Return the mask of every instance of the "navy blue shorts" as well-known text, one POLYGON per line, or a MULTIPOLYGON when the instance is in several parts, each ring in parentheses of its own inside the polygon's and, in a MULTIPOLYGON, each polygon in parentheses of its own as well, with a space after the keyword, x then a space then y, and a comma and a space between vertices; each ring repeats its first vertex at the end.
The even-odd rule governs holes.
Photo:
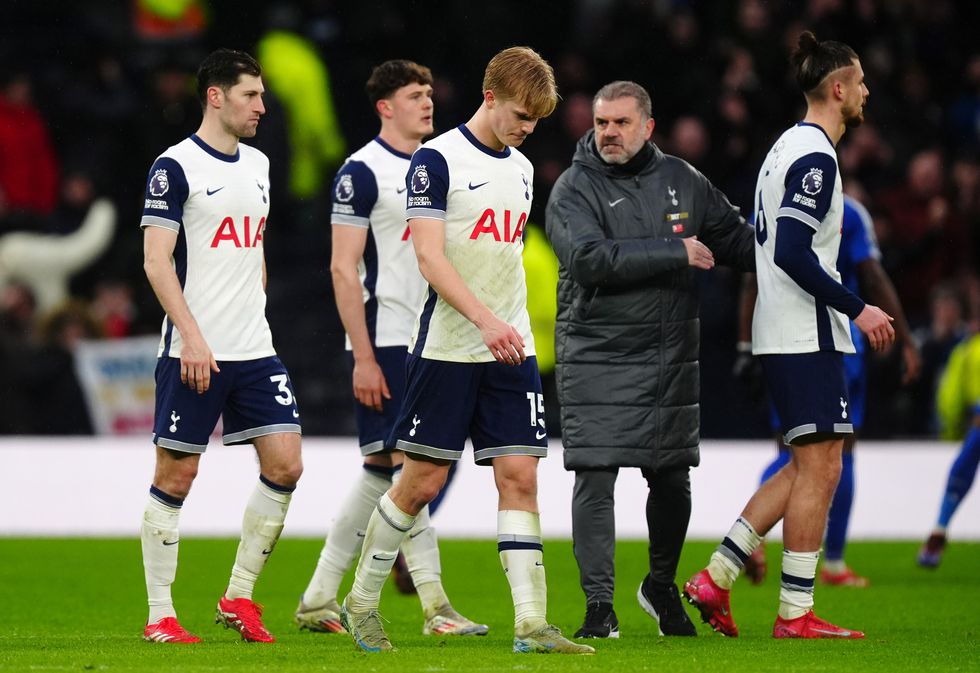
MULTIPOLYGON (((863 353, 843 354, 843 364, 848 393, 848 411, 854 431, 858 431, 862 427, 865 414, 867 391, 866 367, 863 353)), ((770 402, 770 415, 771 427, 775 430, 781 430, 782 426, 774 403, 770 402)))
MULTIPOLYGON (((360 449, 363 456, 389 452, 395 447, 387 443, 400 411, 405 392, 407 346, 395 346, 393 347, 378 347, 374 349, 376 359, 385 377, 391 397, 390 401, 382 398, 382 411, 378 412, 354 399, 355 415, 358 430, 360 449)), ((347 352, 349 362, 353 368, 353 354, 347 352)))
POLYGON ((497 362, 477 363, 460 363, 426 359, 409 354, 407 358, 407 387, 403 406, 392 435, 397 450, 441 459, 460 460, 467 435, 473 441, 475 462, 486 466, 495 457, 514 455, 547 456, 547 445, 542 388, 536 358, 532 356, 519 366, 504 365, 497 362))
POLYGON ((160 357, 156 367, 156 402, 153 441, 160 447, 188 453, 203 453, 219 418, 223 416, 223 443, 227 445, 249 443, 256 437, 283 432, 301 432, 298 408, 287 371, 277 355, 255 360, 218 362, 220 373, 212 372, 210 387, 205 393, 199 394, 180 381, 181 362, 178 358, 160 357))
POLYGON ((822 351, 813 353, 766 355, 759 356, 767 379, 770 394, 776 409, 784 442, 788 444, 815 433, 853 434, 853 423, 844 371, 842 354, 834 351, 822 351))

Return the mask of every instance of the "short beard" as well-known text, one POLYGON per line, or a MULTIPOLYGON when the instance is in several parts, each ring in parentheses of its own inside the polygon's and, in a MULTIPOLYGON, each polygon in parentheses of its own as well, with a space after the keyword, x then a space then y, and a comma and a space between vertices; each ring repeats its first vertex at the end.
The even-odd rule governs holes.
POLYGON ((603 151, 603 149, 599 149, 600 157, 607 163, 617 165, 622 165, 628 162, 632 157, 627 155, 624 151, 608 157, 603 151))
POLYGON ((848 110, 844 110, 844 117, 843 119, 845 127, 851 129, 859 127, 864 122, 863 107, 858 107, 856 111, 852 112, 848 110))

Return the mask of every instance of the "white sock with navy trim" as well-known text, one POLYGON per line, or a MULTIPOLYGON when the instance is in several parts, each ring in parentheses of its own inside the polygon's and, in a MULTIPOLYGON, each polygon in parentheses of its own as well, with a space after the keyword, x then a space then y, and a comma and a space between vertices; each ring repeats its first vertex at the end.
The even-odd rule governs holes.
POLYGON ((539 514, 525 511, 513 510, 498 511, 498 551, 503 569, 510 585, 515 611, 515 634, 521 638, 546 625, 547 592, 539 514))
POLYGON ((302 597, 303 605, 310 608, 322 607, 332 600, 336 600, 339 586, 361 549, 369 520, 381 496, 391 487, 391 469, 372 465, 365 465, 360 477, 343 503, 330 529, 319 557, 316 568, 302 597))
POLYGON ((746 560, 761 543, 762 539, 746 519, 739 517, 733 525, 729 532, 713 553, 707 567, 708 572, 714 582, 722 589, 730 590, 742 569, 746 560))
POLYGON ((151 485, 150 494, 143 515, 140 533, 145 580, 147 591, 149 611, 147 624, 153 624, 166 617, 176 617, 171 594, 171 587, 175 579, 177 565, 179 541, 178 523, 183 500, 169 495, 151 485))
POLYGON ((779 614, 783 619, 794 619, 802 616, 812 609, 814 602, 814 583, 820 552, 795 552, 788 550, 783 550, 779 614))
POLYGON ((225 597, 231 600, 242 598, 251 599, 255 583, 275 546, 284 527, 284 522, 294 488, 277 485, 260 475, 260 479, 247 504, 243 517, 242 534, 225 597))
POLYGON ((391 570, 404 537, 414 524, 416 517, 401 510, 391 499, 387 492, 380 499, 368 523, 361 556, 355 574, 355 580, 347 599, 348 606, 352 611, 361 612, 377 609, 382 588, 391 570))

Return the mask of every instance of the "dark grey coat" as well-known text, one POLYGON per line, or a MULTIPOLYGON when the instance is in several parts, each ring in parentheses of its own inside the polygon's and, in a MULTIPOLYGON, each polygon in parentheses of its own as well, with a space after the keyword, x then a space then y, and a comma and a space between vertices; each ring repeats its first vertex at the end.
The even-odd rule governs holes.
POLYGON ((637 157, 648 155, 645 165, 609 166, 599 158, 591 131, 578 142, 572 166, 561 175, 550 195, 546 218, 547 233, 560 262, 556 335, 556 371, 566 470, 624 466, 658 469, 699 464, 699 297, 696 270, 690 266, 682 237, 696 236, 713 252, 716 262, 754 271, 754 234, 735 208, 702 174, 681 159, 665 154, 652 145, 637 157))

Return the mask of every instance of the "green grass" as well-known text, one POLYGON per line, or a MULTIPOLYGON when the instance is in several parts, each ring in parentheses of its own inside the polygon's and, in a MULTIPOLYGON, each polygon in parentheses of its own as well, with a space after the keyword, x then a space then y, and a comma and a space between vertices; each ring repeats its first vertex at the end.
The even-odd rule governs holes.
MULTIPOLYGON (((869 638, 861 642, 775 641, 769 637, 777 603, 778 579, 772 575, 761 588, 738 581, 732 604, 743 637, 726 640, 700 625, 698 639, 658 638, 653 621, 636 605, 635 590, 646 571, 646 545, 638 542, 621 542, 617 550, 617 603, 622 639, 596 642, 597 657, 573 657, 511 654, 512 605, 493 541, 442 541, 445 586, 459 611, 492 626, 487 638, 437 638, 420 636, 422 621, 416 597, 398 595, 390 584, 381 603, 388 633, 400 651, 385 656, 358 653, 347 636, 299 633, 290 619, 316 561, 320 540, 283 539, 258 584, 256 598, 266 605, 266 624, 279 640, 272 646, 241 643, 235 633, 213 624, 214 605, 228 578, 236 541, 184 538, 174 597, 183 625, 206 640, 199 646, 170 646, 141 642, 146 607, 138 540, 48 539, 0 539, 0 671, 270 671, 408 672, 479 671, 693 671, 980 671, 980 544, 953 543, 940 569, 926 572, 913 565, 916 545, 909 543, 853 543, 848 550, 850 563, 873 579, 871 589, 817 588, 819 613, 838 623, 866 630, 869 638)), ((579 626, 585 607, 569 541, 548 541, 545 548, 549 582, 549 618, 569 634, 579 626)), ((714 544, 693 542, 686 545, 678 576, 684 579, 703 565, 714 544)), ((770 569, 778 569, 778 545, 770 545, 770 569)))

